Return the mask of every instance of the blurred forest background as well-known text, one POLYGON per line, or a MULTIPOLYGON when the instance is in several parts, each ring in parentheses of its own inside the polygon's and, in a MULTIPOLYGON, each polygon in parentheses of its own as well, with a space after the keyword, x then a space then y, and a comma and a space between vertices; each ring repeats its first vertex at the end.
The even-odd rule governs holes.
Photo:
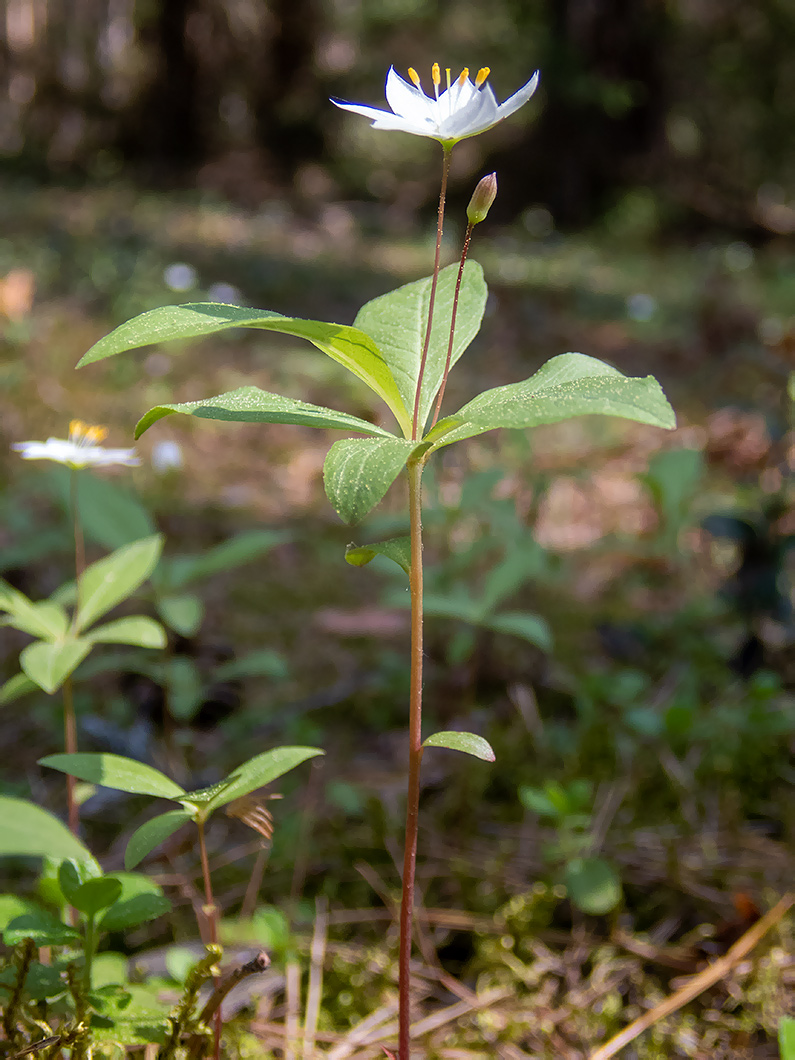
MULTIPOLYGON (((795 361, 795 10, 792 0, 103 0, 0 0, 0 574, 38 600, 71 575, 68 488, 52 468, 24 464, 8 450, 13 441, 64 435, 73 416, 111 426, 110 445, 129 445, 135 421, 153 404, 214 395, 247 383, 367 416, 376 415, 365 392, 316 352, 275 336, 230 333, 179 350, 151 349, 74 373, 76 360, 110 327, 159 304, 210 299, 349 323, 365 300, 431 272, 440 149, 421 137, 373 131, 367 121, 332 107, 329 97, 381 106, 387 68, 415 67, 429 87, 430 65, 488 67, 499 101, 541 70, 540 90, 517 115, 454 150, 444 261, 456 260, 464 207, 478 178, 496 169, 501 191, 470 252, 483 265, 491 294, 484 326, 448 388, 449 412, 484 388, 527 377, 552 355, 575 349, 661 381, 680 418, 676 434, 610 421, 578 421, 522 435, 499 431, 455 448, 427 478, 428 624, 426 678, 427 725, 480 731, 496 747, 498 768, 465 765, 444 752, 428 762, 419 855, 428 935, 422 959, 474 986, 509 986, 501 1003, 436 1035, 437 1056, 463 1057, 485 1039, 542 1055, 541 1022, 558 1034, 555 1056, 574 1058, 671 989, 671 978, 716 952, 791 886, 795 865, 794 443, 787 386, 795 361), (597 917, 571 866, 586 857, 600 860, 610 916, 597 917)), ((343 528, 322 495, 321 463, 334 434, 298 428, 180 422, 176 416, 141 439, 142 468, 84 487, 90 559, 156 527, 166 533, 167 562, 210 556, 189 571, 194 604, 173 619, 165 663, 130 654, 77 677, 81 748, 126 753, 204 785, 265 744, 316 743, 328 752, 305 789, 285 782, 264 881, 257 843, 239 822, 214 819, 212 836, 226 917, 250 914, 256 893, 308 932, 316 895, 330 900, 335 951, 325 1026, 341 1029, 366 1016, 392 989, 389 960, 373 964, 397 885, 405 738, 407 622, 404 585, 379 561, 361 571, 344 566, 344 546, 405 532, 405 501, 399 488, 363 527, 343 528)), ((641 1056, 775 1057, 776 1024, 795 996, 791 921, 762 955, 662 1027, 641 1056)), ((62 810, 62 786, 34 763, 60 746, 58 704, 38 693, 0 708, 0 746, 21 751, 0 761, 0 788, 62 810)), ((98 795, 83 807, 86 833, 108 868, 118 867, 125 837, 148 816, 148 805, 98 795)), ((197 878, 196 851, 178 845, 149 864, 169 886, 197 878)), ((178 914, 138 947, 192 937, 190 899, 175 887, 178 914)), ((13 676, 25 637, 0 640, 2 679, 13 676)))
POLYGON ((438 58, 443 66, 490 65, 497 98, 505 98, 539 66, 544 74, 537 100, 510 126, 464 145, 457 154, 457 176, 467 186, 483 169, 498 168, 502 183, 500 217, 515 218, 534 204, 543 205, 563 229, 592 223, 618 204, 629 189, 643 188, 652 199, 646 206, 664 227, 693 232, 714 225, 757 239, 795 231, 792 195, 795 74, 787 58, 795 41, 795 12, 786 0, 501 0, 489 5, 418 0, 168 0, 2 0, 0 146, 4 171, 41 179, 110 181, 123 176, 150 185, 206 188, 252 207, 285 192, 301 200, 362 198, 405 212, 431 193, 414 166, 420 147, 400 137, 372 137, 364 125, 329 109, 328 96, 377 103, 388 65, 427 71, 438 58))

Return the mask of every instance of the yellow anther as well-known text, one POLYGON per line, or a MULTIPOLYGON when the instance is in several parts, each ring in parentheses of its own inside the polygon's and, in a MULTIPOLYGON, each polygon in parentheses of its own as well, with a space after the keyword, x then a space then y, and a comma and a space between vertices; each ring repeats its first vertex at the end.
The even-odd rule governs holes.
POLYGON ((469 76, 469 68, 464 68, 458 78, 458 82, 461 87, 467 80, 469 76))
POLYGON ((80 420, 72 420, 69 425, 69 437, 72 442, 79 444, 94 445, 104 440, 108 433, 107 428, 100 426, 92 426, 80 420))
POLYGON ((410 67, 408 70, 408 73, 410 78, 417 88, 421 88, 421 81, 419 76, 415 69, 410 67))
POLYGON ((435 86, 437 86, 441 83, 440 68, 439 63, 434 63, 432 67, 432 79, 435 86))
POLYGON ((488 77, 490 73, 490 68, 485 67, 480 69, 477 75, 475 82, 476 87, 480 88, 484 84, 488 77))

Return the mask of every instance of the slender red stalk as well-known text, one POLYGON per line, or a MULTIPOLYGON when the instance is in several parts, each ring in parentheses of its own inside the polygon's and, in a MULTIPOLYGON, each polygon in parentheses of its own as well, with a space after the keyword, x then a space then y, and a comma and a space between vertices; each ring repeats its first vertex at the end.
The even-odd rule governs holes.
MULTIPOLYGON (((76 718, 74 708, 71 678, 67 678, 63 685, 64 731, 64 747, 66 754, 76 754, 78 749, 76 725, 76 718)), ((76 778, 70 774, 66 774, 68 822, 70 831, 77 837, 79 829, 79 806, 75 796, 76 778)))
POLYGON ((421 723, 422 700, 423 640, 423 586, 421 505, 422 501, 422 474, 424 463, 421 459, 408 462, 409 503, 411 546, 410 592, 411 596, 411 646, 409 766, 400 924, 399 978, 399 1060, 409 1060, 411 1011, 410 1006, 410 964, 413 930, 413 905, 417 846, 422 748, 421 723))
MULTIPOLYGON (((75 560, 76 603, 72 624, 76 630, 79 610, 81 583, 85 568, 85 553, 84 538, 80 519, 78 490, 79 486, 78 471, 72 468, 71 474, 70 491, 73 525, 75 560)), ((67 678, 63 686, 64 738, 64 749, 67 754, 74 754, 78 752, 77 729, 71 678, 67 678)), ((79 806, 75 796, 76 778, 67 773, 66 779, 67 789, 67 809, 69 829, 77 836, 79 829, 79 806)))
MULTIPOLYGON (((197 822, 200 855, 205 893, 205 905, 202 911, 206 919, 207 929, 210 944, 218 945, 218 909, 215 903, 214 899, 205 839, 204 824, 200 817, 197 822)), ((214 1060, 220 1060, 220 1051, 222 1020, 222 1011, 220 1006, 213 1015, 214 1035, 214 1060)), ((220 981, 217 976, 214 980, 217 989, 220 981)))
POLYGON ((471 239, 474 223, 470 222, 467 227, 457 279, 455 288, 448 349, 442 381, 438 396, 431 428, 435 425, 438 420, 449 373, 454 343, 454 337, 460 290, 464 268, 471 239))
POLYGON ((440 267, 440 261, 446 193, 450 166, 452 147, 443 145, 443 168, 437 220, 437 236, 435 252, 434 268, 429 299, 428 320, 418 375, 413 415, 412 439, 417 441, 420 426, 419 421, 419 413, 422 385, 430 342, 433 318, 434 306, 440 267))

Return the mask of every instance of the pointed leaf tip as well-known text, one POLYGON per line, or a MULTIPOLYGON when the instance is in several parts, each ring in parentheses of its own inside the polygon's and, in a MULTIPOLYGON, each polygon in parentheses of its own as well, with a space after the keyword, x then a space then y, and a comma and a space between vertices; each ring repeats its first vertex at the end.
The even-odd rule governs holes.
POLYGON ((482 737, 473 733, 454 731, 442 731, 427 738, 423 743, 422 747, 441 747, 459 751, 488 762, 494 762, 496 757, 490 744, 482 737))
POLYGON ((40 759, 38 764, 50 767, 88 782, 131 793, 149 795, 179 801, 185 794, 184 789, 158 770, 139 761, 114 754, 100 753, 76 753, 72 754, 53 754, 40 759))
MULTIPOLYGON (((161 307, 144 313, 124 323, 96 343, 77 364, 81 367, 120 353, 152 344, 197 338, 236 327, 254 328, 304 338, 360 379, 389 406, 405 434, 410 434, 411 424, 407 410, 389 366, 372 338, 359 328, 327 322, 288 317, 270 311, 213 303, 189 303, 161 307)), ((156 410, 161 416, 168 413, 168 405, 156 410)))
POLYGON ((405 536, 387 541, 373 543, 363 546, 357 546, 351 543, 346 547, 345 558, 348 564, 359 567, 369 564, 377 555, 390 559, 403 569, 406 574, 410 576, 411 564, 411 547, 410 538, 405 536))

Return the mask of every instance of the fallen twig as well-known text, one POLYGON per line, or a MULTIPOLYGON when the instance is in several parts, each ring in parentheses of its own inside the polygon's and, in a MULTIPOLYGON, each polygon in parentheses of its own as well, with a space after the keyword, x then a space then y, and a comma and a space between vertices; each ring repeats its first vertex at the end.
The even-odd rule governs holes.
POLYGON ((316 900, 316 916, 310 954, 311 959, 306 1003, 302 1054, 303 1060, 312 1060, 315 1050, 315 1044, 322 998, 323 970, 326 951, 328 924, 328 908, 326 899, 319 896, 316 900))
POLYGON ((787 912, 795 903, 795 894, 785 896, 763 917, 756 923, 729 949, 727 953, 694 977, 681 988, 636 1020, 590 1055, 590 1060, 607 1060, 657 1022, 675 1012, 728 974, 759 942, 763 937, 787 912))

